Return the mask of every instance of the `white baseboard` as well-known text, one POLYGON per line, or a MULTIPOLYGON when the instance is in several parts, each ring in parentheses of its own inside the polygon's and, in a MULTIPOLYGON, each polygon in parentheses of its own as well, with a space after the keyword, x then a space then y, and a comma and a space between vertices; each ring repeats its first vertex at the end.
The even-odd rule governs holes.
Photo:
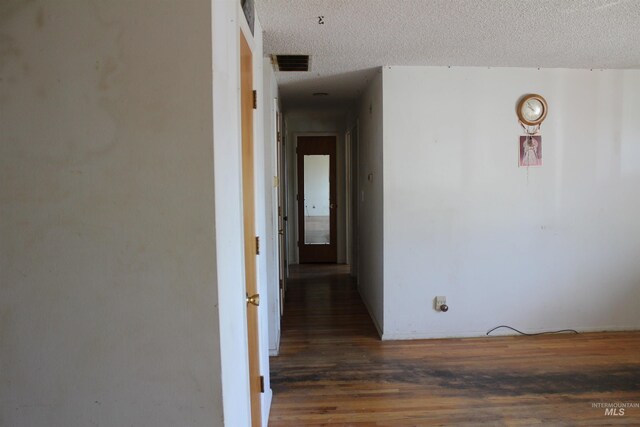
POLYGON ((276 339, 275 348, 269 348, 269 355, 270 357, 274 356, 278 356, 279 352, 280 344, 280 340, 282 331, 278 329, 278 333, 276 339))
POLYGON ((268 423, 270 412, 273 394, 270 388, 264 391, 262 401, 262 427, 268 427, 268 423))
MULTIPOLYGON (((434 331, 414 332, 404 333, 400 332, 394 333, 386 333, 381 335, 382 341, 403 340, 436 339, 457 338, 472 338, 487 337, 486 331, 472 330, 474 331, 450 332, 439 333, 434 331)), ((564 329, 574 329, 580 333, 601 332, 611 332, 634 331, 640 330, 640 326, 614 326, 592 327, 567 327, 564 326, 555 328, 535 329, 517 328, 531 334, 564 329)), ((490 336, 516 336, 520 334, 511 330, 505 329, 494 331, 490 336)))

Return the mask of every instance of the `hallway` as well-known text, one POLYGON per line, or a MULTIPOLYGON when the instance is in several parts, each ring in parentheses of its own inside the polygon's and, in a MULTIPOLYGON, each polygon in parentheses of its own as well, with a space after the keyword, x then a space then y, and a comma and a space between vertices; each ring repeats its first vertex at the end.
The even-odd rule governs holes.
POLYGON ((480 425, 528 425, 553 423, 557 425, 595 425, 640 422, 640 408, 628 408, 625 417, 605 417, 603 408, 592 407, 595 402, 640 402, 640 333, 596 333, 592 334, 500 337, 461 339, 405 341, 380 341, 346 266, 296 265, 292 269, 282 326, 281 356, 271 358, 271 380, 274 396, 269 426, 352 425, 367 426, 480 425))

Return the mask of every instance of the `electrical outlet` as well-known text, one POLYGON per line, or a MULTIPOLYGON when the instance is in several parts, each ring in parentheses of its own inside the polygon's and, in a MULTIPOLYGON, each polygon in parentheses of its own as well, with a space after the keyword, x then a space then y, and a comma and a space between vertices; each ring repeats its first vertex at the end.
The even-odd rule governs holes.
POLYGON ((439 308, 443 305, 446 305, 446 296, 436 296, 434 300, 434 309, 437 311, 441 311, 441 308, 439 308))

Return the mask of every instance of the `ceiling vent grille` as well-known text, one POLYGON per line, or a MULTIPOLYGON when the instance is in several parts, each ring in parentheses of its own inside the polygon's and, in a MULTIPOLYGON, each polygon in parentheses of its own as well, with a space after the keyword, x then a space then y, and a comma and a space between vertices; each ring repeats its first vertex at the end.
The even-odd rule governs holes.
POLYGON ((291 71, 300 72, 304 72, 309 71, 309 55, 275 55, 275 63, 277 67, 278 71, 282 71, 287 72, 291 71))

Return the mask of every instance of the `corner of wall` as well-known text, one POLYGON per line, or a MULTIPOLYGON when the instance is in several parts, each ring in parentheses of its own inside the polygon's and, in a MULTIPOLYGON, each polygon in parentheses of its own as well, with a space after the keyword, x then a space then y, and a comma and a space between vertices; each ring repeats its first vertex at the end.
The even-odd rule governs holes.
POLYGON ((378 331, 382 335, 385 327, 384 320, 384 244, 383 213, 383 126, 382 71, 381 68, 364 92, 359 101, 358 176, 358 288, 362 298, 369 311, 378 331))

